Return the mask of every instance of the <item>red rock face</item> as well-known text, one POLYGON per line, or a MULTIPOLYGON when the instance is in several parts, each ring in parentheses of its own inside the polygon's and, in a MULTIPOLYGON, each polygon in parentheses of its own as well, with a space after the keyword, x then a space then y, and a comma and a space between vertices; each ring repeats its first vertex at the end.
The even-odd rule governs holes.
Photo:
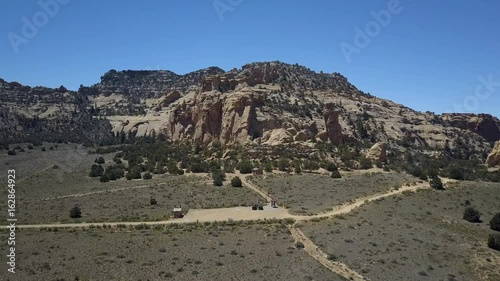
POLYGON ((325 114, 324 112, 325 125, 328 138, 333 144, 337 146, 343 144, 343 140, 342 129, 341 125, 339 124, 339 120, 340 112, 336 111, 335 110, 333 104, 327 104, 326 107, 325 114))
POLYGON ((494 142, 500 139, 500 120, 488 114, 443 114, 443 119, 451 126, 471 131, 481 136, 485 139, 490 142, 494 142))
POLYGON ((170 116, 167 131, 170 138, 174 141, 181 141, 189 139, 192 141, 206 145, 217 140, 224 144, 238 142, 243 143, 251 136, 258 125, 256 120, 255 111, 255 104, 256 100, 251 96, 243 95, 234 95, 226 96, 220 93, 201 93, 195 99, 195 103, 188 107, 187 105, 179 106, 170 116))

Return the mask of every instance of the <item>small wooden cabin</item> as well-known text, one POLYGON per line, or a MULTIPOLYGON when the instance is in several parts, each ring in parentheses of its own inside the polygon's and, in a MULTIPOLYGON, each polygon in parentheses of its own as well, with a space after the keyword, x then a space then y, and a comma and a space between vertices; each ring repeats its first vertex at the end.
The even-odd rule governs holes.
POLYGON ((182 208, 181 207, 177 207, 173 209, 173 217, 176 218, 182 218, 183 216, 182 208))
POLYGON ((255 176, 259 175, 263 175, 263 169, 261 168, 253 168, 252 170, 252 174, 255 176))

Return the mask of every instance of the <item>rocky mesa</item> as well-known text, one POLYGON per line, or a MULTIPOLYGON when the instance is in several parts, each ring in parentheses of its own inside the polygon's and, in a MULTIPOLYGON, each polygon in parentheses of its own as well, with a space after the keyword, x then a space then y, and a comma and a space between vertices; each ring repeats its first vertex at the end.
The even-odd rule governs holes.
POLYGON ((121 139, 154 134, 174 142, 193 142, 208 146, 218 143, 227 145, 242 144, 265 146, 296 144, 312 147, 319 143, 328 143, 338 147, 355 142, 361 142, 368 152, 372 146, 370 157, 384 160, 381 151, 401 151, 408 149, 427 151, 447 150, 459 157, 468 158, 475 157, 483 162, 492 150, 494 142, 500 140, 500 120, 488 114, 476 114, 453 113, 440 115, 429 112, 419 112, 388 100, 381 99, 358 89, 339 73, 317 73, 303 66, 276 61, 251 63, 227 72, 215 66, 181 75, 166 70, 152 71, 120 71, 112 70, 103 75, 99 83, 89 86, 81 86, 78 91, 69 91, 63 87, 59 89, 33 88, 14 82, 1 81, 0 90, 2 120, 0 124, 2 139, 8 142, 24 141, 33 136, 55 135, 59 138, 81 141, 88 131, 92 137, 84 141, 98 142, 112 142, 120 135, 121 139), (65 130, 72 130, 75 134, 64 134, 65 130))

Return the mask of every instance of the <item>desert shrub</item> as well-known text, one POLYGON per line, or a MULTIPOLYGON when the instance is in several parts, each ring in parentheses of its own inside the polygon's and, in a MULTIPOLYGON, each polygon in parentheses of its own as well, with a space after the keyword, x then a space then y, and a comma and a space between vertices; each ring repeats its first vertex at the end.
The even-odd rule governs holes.
MULTIPOLYGON (((172 160, 167 163, 167 170, 169 174, 177 174, 179 168, 178 167, 176 162, 172 160)), ((196 170, 196 167, 195 168, 196 170)))
POLYGON ((126 176, 127 180, 138 179, 142 178, 141 177, 141 168, 138 166, 132 166, 134 167, 129 167, 129 170, 126 176))
POLYGON ((250 161, 246 160, 244 160, 239 163, 239 169, 240 173, 244 174, 248 174, 252 173, 253 165, 250 161))
POLYGON ((498 213, 490 220, 489 224, 491 229, 493 230, 500 231, 500 213, 498 213))
POLYGON ((289 160, 285 158, 281 158, 278 162, 278 170, 281 171, 287 171, 290 165, 290 164, 289 160))
POLYGON ((231 183, 232 187, 242 187, 242 182, 240 178, 236 176, 233 179, 232 177, 231 183))
POLYGON ((153 172, 154 172, 156 166, 154 162, 155 161, 149 161, 144 164, 144 171, 153 172))
POLYGON ((224 162, 223 166, 224 172, 229 173, 234 173, 234 167, 230 161, 225 161, 227 162, 224 162))
POLYGON ((145 180, 153 179, 152 178, 152 174, 149 172, 147 172, 141 177, 145 180))
POLYGON ((432 168, 427 169, 426 173, 429 179, 430 177, 431 179, 438 176, 438 172, 437 169, 430 167, 432 168))
POLYGON ((487 173, 486 176, 487 179, 492 182, 500 182, 500 170, 498 170, 496 171, 487 173))
POLYGON ((30 150, 32 150, 34 148, 33 145, 29 145, 26 147, 30 150))
POLYGON ((433 189, 442 190, 444 189, 443 184, 441 180, 437 175, 433 175, 433 177, 431 177, 429 184, 433 189))
POLYGON ((42 146, 41 151, 46 151, 46 149, 47 148, 43 147, 42 146))
POLYGON ((303 249, 305 246, 303 242, 298 241, 295 243, 295 247, 299 249, 303 249))
POLYGON ((15 150, 9 150, 7 153, 7 154, 12 156, 15 155, 16 155, 16 154, 15 150))
POLYGON ((206 163, 204 162, 193 162, 195 163, 191 163, 189 167, 189 170, 194 173, 204 173, 208 172, 208 168, 206 163))
POLYGON ((270 173, 274 172, 273 171, 273 166, 271 162, 267 162, 263 165, 264 167, 265 172, 270 173))
POLYGON ((307 170, 311 171, 319 169, 320 167, 317 161, 311 160, 307 160, 305 161, 304 162, 304 169, 307 170))
POLYGON ((407 164, 404 168, 407 172, 413 176, 423 180, 427 180, 428 179, 427 175, 423 169, 421 167, 412 165, 411 164, 407 164))
POLYGON ((214 186, 223 186, 223 181, 225 180, 226 176, 224 172, 220 170, 216 170, 212 172, 212 177, 214 186))
POLYGON ((101 175, 99 180, 101 181, 99 182, 109 182, 110 180, 109 175, 105 173, 106 174, 101 175))
POLYGON ((460 167, 453 166, 448 169, 448 174, 450 178, 458 180, 464 180, 464 177, 462 169, 458 168, 460 167))
POLYGON ((93 164, 89 173, 89 177, 99 177, 103 175, 104 171, 103 167, 101 165, 93 164))
POLYGON ((113 165, 106 167, 104 174, 107 175, 108 179, 111 180, 115 180, 121 178, 125 176, 125 172, 124 167, 121 163, 120 165, 113 165))
POLYGON ((81 218, 81 211, 80 207, 75 205, 74 207, 70 209, 70 218, 81 218))
POLYGON ((221 169, 221 165, 219 161, 217 160, 212 160, 208 162, 209 171, 213 172, 211 171, 219 170, 221 169))
POLYGON ((183 175, 184 174, 184 170, 180 169, 178 169, 177 174, 179 175, 183 175))
POLYGON ((156 205, 157 204, 157 200, 155 198, 151 197, 150 200, 150 205, 156 205))
POLYGON ((166 173, 166 169, 165 169, 163 164, 161 163, 157 163, 156 167, 154 171, 154 174, 164 174, 166 173))
POLYGON ((480 222, 480 216, 481 216, 480 212, 473 208, 474 207, 469 207, 467 208, 466 208, 463 215, 463 219, 469 222, 475 223, 476 222, 480 222))
POLYGON ((336 164, 330 161, 327 161, 325 164, 325 169, 330 172, 334 172, 339 170, 338 169, 336 165, 334 165, 336 164))
POLYGON ((223 186, 223 180, 219 178, 217 178, 213 180, 213 185, 216 186, 223 186))
POLYGON ((335 171, 333 171, 330 176, 332 178, 341 178, 341 175, 339 171, 337 170, 335 171))
POLYGON ((496 233, 492 233, 494 234, 490 234, 488 238, 488 247, 495 250, 500 251, 500 234, 496 233))
POLYGON ((96 163, 99 164, 104 164, 105 162, 105 161, 104 157, 101 156, 93 161, 96 163))
POLYGON ((371 159, 370 159, 366 157, 361 157, 359 158, 360 168, 363 169, 371 169, 373 166, 371 159))

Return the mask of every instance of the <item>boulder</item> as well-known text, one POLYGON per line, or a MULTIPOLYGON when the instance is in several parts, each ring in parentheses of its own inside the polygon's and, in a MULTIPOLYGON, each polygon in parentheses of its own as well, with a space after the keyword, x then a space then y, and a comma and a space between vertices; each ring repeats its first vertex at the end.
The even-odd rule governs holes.
POLYGON ((165 95, 165 96, 161 102, 160 101, 160 106, 163 107, 167 106, 172 103, 181 98, 182 96, 180 92, 176 90, 174 90, 165 95))
POLYGON ((328 134, 326 130, 322 131, 317 134, 316 133, 315 139, 320 141, 324 142, 328 141, 328 134))
POLYGON ((492 151, 488 156, 486 162, 487 165, 490 166, 500 165, 500 141, 497 141, 492 151))
POLYGON ((383 163, 387 163, 387 158, 386 154, 387 144, 383 142, 380 142, 375 144, 371 147, 367 153, 366 157, 370 159, 375 162, 383 163))
POLYGON ((310 139, 309 134, 308 136, 307 131, 303 130, 300 131, 296 134, 294 138, 296 142, 297 141, 302 142, 306 141, 310 139))
POLYGON ((297 130, 294 128, 288 128, 287 131, 293 136, 297 135, 297 130))
POLYGON ((279 129, 275 129, 270 131, 266 131, 262 139, 263 144, 272 145, 284 144, 293 142, 293 137, 286 129, 281 128, 279 129))

